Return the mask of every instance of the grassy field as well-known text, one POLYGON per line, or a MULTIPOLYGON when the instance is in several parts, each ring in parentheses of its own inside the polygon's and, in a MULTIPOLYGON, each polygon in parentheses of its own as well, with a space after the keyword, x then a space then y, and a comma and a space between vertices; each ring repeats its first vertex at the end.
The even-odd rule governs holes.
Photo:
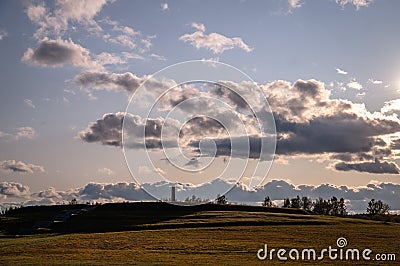
MULTIPOLYGON (((270 212, 261 208, 249 209, 233 208, 229 209, 197 208, 176 209, 165 211, 155 208, 134 208, 122 205, 115 207, 109 205, 95 210, 83 211, 58 225, 21 237, 0 239, 0 256, 2 265, 34 264, 41 265, 47 264, 66 265, 70 264, 91 265, 239 265, 305 264, 314 265, 315 261, 299 261, 279 262, 275 255, 273 260, 259 261, 255 253, 267 243, 269 249, 274 248, 296 249, 313 248, 318 252, 323 248, 336 247, 336 238, 345 237, 348 242, 347 248, 357 248, 361 250, 368 248, 372 250, 371 258, 377 253, 395 253, 397 261, 384 262, 370 261, 370 265, 400 265, 400 224, 345 218, 310 215, 303 213, 282 213, 270 212)), ((2 228, 13 220, 15 224, 25 212, 2 217, 2 228)), ((332 261, 326 256, 320 263, 327 265, 353 265, 355 261, 332 261)), ((36 219, 43 219, 40 213, 36 210, 36 219)), ((49 219, 51 211, 44 211, 49 219)), ((360 261, 361 265, 367 265, 366 261, 360 261)))

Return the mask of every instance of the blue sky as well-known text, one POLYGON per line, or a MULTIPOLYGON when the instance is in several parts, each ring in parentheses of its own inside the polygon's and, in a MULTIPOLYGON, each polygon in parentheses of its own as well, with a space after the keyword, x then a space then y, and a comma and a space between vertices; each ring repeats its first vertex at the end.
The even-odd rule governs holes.
MULTIPOLYGON (((277 128, 278 140, 277 157, 265 182, 282 179, 294 185, 306 184, 316 186, 327 183, 339 186, 365 186, 372 182, 399 183, 399 126, 400 58, 398 33, 400 2, 380 0, 352 0, 296 1, 290 0, 252 1, 82 1, 1 1, 0 6, 0 50, 1 56, 0 119, 0 182, 13 183, 29 187, 32 193, 52 187, 59 191, 82 187, 91 182, 100 183, 133 182, 119 145, 108 145, 104 139, 112 131, 94 132, 93 126, 104 120, 104 114, 110 114, 118 123, 118 112, 124 112, 130 96, 148 76, 170 65, 189 60, 213 60, 229 64, 248 74, 266 93, 274 115, 283 121, 277 128), (293 100, 302 111, 295 114, 292 106, 279 93, 290 93, 293 89, 293 100), (312 100, 303 97, 304 88, 310 87, 315 91, 312 100), (301 134, 311 135, 335 146, 321 145, 301 134), (315 123, 326 125, 316 133, 315 123), (298 129, 283 129, 288 124, 298 129), (346 103, 350 109, 341 108, 346 103)), ((143 175, 152 173, 147 169, 142 169, 143 175)), ((159 162, 160 169, 166 166, 159 162)))

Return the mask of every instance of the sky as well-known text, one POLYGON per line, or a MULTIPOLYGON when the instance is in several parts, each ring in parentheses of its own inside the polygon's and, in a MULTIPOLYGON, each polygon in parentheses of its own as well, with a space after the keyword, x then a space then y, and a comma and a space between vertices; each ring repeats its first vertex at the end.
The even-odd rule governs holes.
POLYGON ((198 185, 211 184, 227 166, 233 175, 240 172, 239 165, 248 160, 251 169, 245 171, 241 180, 250 190, 260 186, 277 188, 285 184, 296 192, 312 187, 314 192, 304 190, 304 194, 329 196, 338 190, 361 192, 355 199, 360 200, 375 196, 361 193, 370 190, 392 194, 387 199, 392 205, 399 201, 400 99, 400 37, 398 33, 400 2, 380 0, 355 0, 187 1, 67 1, 24 1, 0 1, 0 114, 0 198, 2 202, 35 202, 54 203, 72 195, 92 195, 91 199, 107 194, 109 199, 126 198, 117 185, 136 189, 135 182, 146 184, 155 175, 168 176, 168 180, 198 185), (167 73, 168 80, 153 74, 169 66, 196 59, 199 66, 208 66, 208 70, 233 67, 249 79, 228 80, 221 76, 221 86, 207 83, 180 84, 167 73), (171 146, 164 149, 168 152, 178 151, 176 140, 189 160, 185 163, 193 169, 213 158, 212 168, 196 172, 182 171, 168 162, 160 144, 162 127, 167 120, 172 131, 181 130, 178 140, 165 138, 171 146), (276 131, 272 143, 270 132, 257 130, 256 122, 249 113, 250 107, 258 112, 259 122, 271 125, 270 117, 274 118, 276 131), (274 160, 261 156, 259 145, 264 140, 276 147, 274 160), (233 149, 227 141, 229 137, 241 144, 250 137, 249 155, 233 149), (135 139, 130 145, 122 141, 123 120, 135 139), (203 115, 182 124, 178 120, 189 113, 203 115), (153 164, 144 164, 143 140, 153 164), (156 102, 154 113, 147 119, 143 110, 156 102), (257 163, 266 163, 261 173, 250 174, 257 163), (172 109, 180 114, 169 120, 164 117, 172 109), (220 118, 230 125, 232 133, 223 129, 220 118), (136 97, 129 105, 131 97, 144 92, 146 101, 136 97), (166 85, 170 90, 157 101, 157 97, 166 85), (314 193, 325 186, 331 188, 325 193, 314 193), (243 122, 247 135, 239 130, 243 122), (142 137, 144 127, 148 135, 142 137), (226 164, 228 156, 233 164, 226 164), (232 109, 226 111, 224 103, 232 109), (201 139, 213 140, 211 144, 201 139), (198 145, 206 143, 203 150, 198 145), (112 188, 113 193, 103 192, 112 188))

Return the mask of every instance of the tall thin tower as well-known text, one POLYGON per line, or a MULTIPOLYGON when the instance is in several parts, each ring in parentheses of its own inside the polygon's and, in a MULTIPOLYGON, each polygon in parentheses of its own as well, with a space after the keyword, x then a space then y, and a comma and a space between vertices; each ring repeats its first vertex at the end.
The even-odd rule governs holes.
POLYGON ((176 200, 176 190, 175 186, 172 186, 171 189, 171 202, 175 202, 176 200))

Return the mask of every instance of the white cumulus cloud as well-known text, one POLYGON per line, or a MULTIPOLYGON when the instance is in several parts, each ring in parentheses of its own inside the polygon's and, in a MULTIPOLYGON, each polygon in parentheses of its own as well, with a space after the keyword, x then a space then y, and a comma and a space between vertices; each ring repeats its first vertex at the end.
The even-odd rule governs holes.
POLYGON ((205 25, 197 23, 192 23, 192 27, 196 29, 194 33, 182 35, 179 39, 184 42, 188 42, 189 43, 198 49, 203 48, 210 50, 215 54, 220 54, 227 50, 230 50, 235 48, 239 48, 247 52, 251 52, 253 49, 248 45, 239 37, 228 37, 218 33, 214 33, 206 34, 205 31, 205 25))
POLYGON ((336 70, 338 74, 347 75, 348 73, 348 72, 339 68, 336 68, 336 70))

